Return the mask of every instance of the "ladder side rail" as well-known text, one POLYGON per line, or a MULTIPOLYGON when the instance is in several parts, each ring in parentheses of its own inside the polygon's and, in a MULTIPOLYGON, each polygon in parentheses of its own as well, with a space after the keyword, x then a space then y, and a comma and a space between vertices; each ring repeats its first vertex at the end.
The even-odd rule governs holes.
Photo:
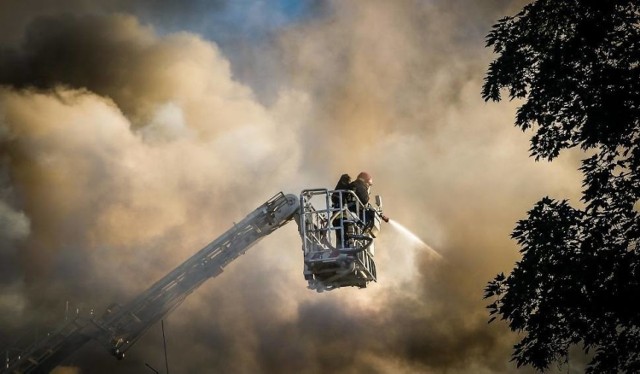
POLYGON ((183 276, 202 262, 204 258, 214 256, 223 249, 220 244, 228 242, 234 238, 241 229, 246 227, 249 222, 253 220, 262 213, 261 210, 267 207, 272 200, 271 199, 246 217, 246 218, 228 230, 215 240, 210 243, 200 250, 158 281, 128 304, 110 317, 105 320, 106 323, 111 323, 125 315, 130 313, 139 309, 152 300, 162 295, 165 289, 172 286, 176 280, 183 276))
POLYGON ((115 334, 128 332, 131 337, 127 349, 153 324, 177 307, 183 300, 207 279, 214 277, 222 272, 222 268, 238 257, 259 240, 290 221, 298 209, 298 198, 293 195, 284 195, 281 191, 247 216, 243 221, 235 225, 219 238, 210 243, 153 285, 146 291, 126 305, 122 306, 100 318, 94 318, 81 325, 74 321, 74 326, 65 325, 55 334, 48 336, 35 344, 18 360, 14 361, 4 373, 35 373, 48 372, 91 339, 96 339, 108 345, 112 342, 105 342, 103 338, 112 338, 115 334), (144 319, 138 318, 133 312, 139 313, 144 319))
POLYGON ((212 261, 212 266, 220 267, 220 271, 213 273, 200 269, 202 274, 191 273, 192 277, 187 276, 181 282, 176 282, 174 287, 167 291, 164 298, 159 297, 156 302, 147 304, 131 318, 126 318, 118 324, 115 330, 125 332, 126 336, 117 348, 117 353, 124 353, 134 345, 141 336, 154 324, 176 308, 197 288, 208 279, 213 278, 222 273, 221 269, 228 263, 241 255, 241 251, 245 251, 251 246, 257 243, 263 236, 257 236, 251 239, 250 244, 242 244, 233 249, 235 256, 229 257, 220 256, 212 261))
POLYGON ((216 240, 212 242, 166 276, 128 305, 124 307, 113 317, 104 323, 111 332, 110 339, 121 340, 115 348, 117 354, 123 353, 130 348, 137 339, 152 325, 174 309, 192 292, 208 279, 216 276, 221 273, 222 269, 242 254, 262 238, 268 235, 291 220, 297 209, 297 197, 280 193, 258 208, 216 240))
MULTIPOLYGON (((89 340, 90 338, 81 334, 82 330, 89 322, 78 317, 65 323, 58 329, 50 333, 44 338, 31 345, 20 355, 20 359, 14 361, 9 364, 9 367, 2 371, 4 373, 28 373, 37 368, 42 368, 46 361, 58 354, 66 348, 66 342, 73 340, 89 340)), ((81 345, 76 345, 73 350, 77 349, 81 345)), ((48 369, 53 369, 54 366, 48 369)))
POLYGON ((16 373, 35 374, 48 373, 56 367, 63 360, 79 349, 92 339, 91 336, 84 334, 82 330, 77 330, 77 331, 68 336, 62 341, 58 342, 55 347, 50 350, 47 354, 40 357, 39 360, 34 360, 23 366, 18 370, 14 371, 16 373))
MULTIPOLYGON (((164 290, 171 287, 180 277, 189 272, 193 268, 198 266, 203 259, 222 250, 220 243, 228 242, 236 233, 240 224, 236 224, 220 237, 207 245, 158 281, 119 311, 123 314, 128 313, 132 310, 137 310, 140 306, 144 305, 149 301, 163 294, 164 290)), ((120 317, 117 315, 113 315, 114 319, 120 317)))
MULTIPOLYGON (((229 244, 225 243, 209 254, 208 261, 197 264, 186 272, 182 273, 150 299, 130 309, 121 320, 117 320, 110 322, 117 330, 128 331, 134 330, 133 326, 139 325, 143 321, 156 321, 179 305, 182 301, 205 281, 218 275, 226 265, 241 255, 240 251, 246 251, 249 247, 246 243, 254 244, 260 237, 256 237, 240 244, 233 240, 229 244)), ((248 239, 246 232, 236 238, 248 239)))
MULTIPOLYGON (((183 281, 191 272, 198 269, 206 259, 214 258, 221 253, 224 249, 225 244, 229 242, 230 232, 228 232, 222 237, 211 243, 205 247, 206 251, 200 251, 196 258, 192 257, 167 275, 142 294, 127 305, 120 309, 119 313, 106 321, 106 323, 114 323, 125 315, 132 314, 136 315, 145 310, 147 306, 156 303, 160 300, 164 299, 176 285, 183 281)), ((238 230, 238 224, 231 229, 232 233, 238 230)), ((203 280, 209 277, 202 276, 203 280)), ((194 283, 194 288, 198 285, 194 283)))
POLYGON ((229 241, 236 235, 238 228, 244 228, 259 217, 277 210, 281 208, 290 201, 281 191, 251 213, 240 222, 226 232, 193 255, 177 267, 171 272, 159 280, 146 291, 141 294, 128 305, 134 305, 138 303, 142 303, 152 295, 157 292, 170 285, 179 276, 195 266, 197 266, 202 259, 220 250, 220 243, 229 241))

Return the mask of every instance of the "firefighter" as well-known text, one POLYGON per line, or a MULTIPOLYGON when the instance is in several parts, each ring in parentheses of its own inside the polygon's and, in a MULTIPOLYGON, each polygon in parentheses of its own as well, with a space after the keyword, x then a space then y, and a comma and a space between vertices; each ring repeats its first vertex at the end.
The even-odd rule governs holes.
POLYGON ((355 181, 351 182, 350 188, 356 195, 365 209, 358 211, 361 221, 365 223, 364 231, 371 228, 374 223, 375 216, 375 212, 368 203, 373 180, 370 174, 364 171, 359 173, 355 181))
MULTIPOLYGON (((346 174, 342 175, 335 189, 347 189, 353 191, 362 205, 357 204, 352 194, 343 194, 344 202, 350 211, 358 214, 360 220, 368 225, 373 224, 375 212, 370 208, 366 208, 368 205, 371 186, 373 185, 373 180, 370 174, 364 171, 359 173, 356 179, 350 183, 346 184, 345 181, 351 178, 346 174)), ((338 216, 332 223, 336 230, 336 248, 342 248, 344 243, 348 248, 348 236, 355 233, 355 228, 353 224, 341 221, 342 216, 338 216), (343 222, 345 233, 339 228, 341 222, 343 222)), ((334 204, 340 202, 334 200, 333 195, 332 198, 334 204)))
MULTIPOLYGON (((334 190, 338 191, 349 190, 352 182, 351 178, 349 174, 342 174, 334 190)), ((333 208, 339 208, 341 203, 340 198, 340 192, 334 192, 331 197, 332 205, 333 208)), ((344 200, 342 203, 345 204, 344 200)))
POLYGON ((356 196, 365 207, 369 201, 370 190, 373 183, 373 179, 369 173, 362 171, 364 172, 359 173, 356 179, 349 185, 349 189, 355 192, 356 196))

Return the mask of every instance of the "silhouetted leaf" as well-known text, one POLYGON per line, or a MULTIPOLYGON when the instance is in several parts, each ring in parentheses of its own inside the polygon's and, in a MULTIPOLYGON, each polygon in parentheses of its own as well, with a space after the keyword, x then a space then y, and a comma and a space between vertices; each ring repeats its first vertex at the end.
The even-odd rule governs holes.
POLYGON ((591 1, 587 0, 537 0, 525 6, 516 16, 500 18, 487 36, 486 43, 499 56, 489 65, 482 90, 482 98, 499 102, 504 91, 512 98, 523 99, 516 113, 515 125, 524 131, 533 130, 529 149, 533 158, 553 160, 564 150, 577 147, 588 152, 579 169, 583 173, 582 198, 585 207, 577 210, 566 201, 543 197, 527 214, 527 218, 517 222, 511 236, 519 246, 522 257, 509 275, 499 274, 485 287, 485 298, 495 298, 488 307, 491 322, 500 315, 512 330, 526 333, 521 341, 515 345, 512 357, 518 367, 528 364, 542 372, 553 362, 564 362, 569 346, 582 342, 584 352, 596 351, 586 372, 637 373, 640 368, 640 308, 631 302, 640 294, 640 215, 638 207, 640 200, 640 3, 636 0, 591 1))

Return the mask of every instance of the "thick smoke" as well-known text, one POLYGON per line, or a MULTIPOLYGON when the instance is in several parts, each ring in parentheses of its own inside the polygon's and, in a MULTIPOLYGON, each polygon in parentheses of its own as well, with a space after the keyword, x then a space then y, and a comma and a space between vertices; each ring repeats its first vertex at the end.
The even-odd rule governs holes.
MULTIPOLYGON (((299 239, 292 224, 270 236, 189 297, 165 322, 171 372, 280 373, 298 372, 317 373, 507 373, 516 370, 508 359, 515 337, 501 324, 488 325, 481 289, 496 272, 509 271, 518 254, 509 234, 517 219, 543 194, 575 197, 579 182, 573 159, 561 159, 552 165, 533 163, 527 156, 527 138, 511 127, 515 104, 486 104, 479 98, 483 75, 491 56, 483 47, 483 36, 495 20, 523 3, 494 1, 484 7, 462 0, 454 2, 376 1, 336 1, 317 9, 317 16, 281 29, 272 42, 276 50, 236 67, 216 43, 190 32, 159 33, 152 22, 174 29, 184 20, 201 20, 193 9, 203 10, 203 2, 189 2, 178 12, 167 6, 149 9, 150 1, 114 2, 109 7, 86 1, 63 1, 59 12, 46 6, 35 12, 18 6, 11 28, 14 36, 0 52, 0 217, 0 349, 24 346, 72 313, 100 312, 110 302, 130 299, 278 191, 295 193, 306 187, 333 187, 340 173, 366 170, 374 175, 374 192, 384 196, 386 214, 410 228, 443 255, 441 261, 386 225, 376 247, 380 281, 363 290, 343 289, 319 295, 305 288, 299 239), (278 83, 255 67, 249 83, 240 83, 233 73, 262 65, 278 68, 278 83), (265 85, 278 94, 269 100, 258 97, 265 85), (478 7, 473 18, 467 7, 478 7)), ((119 363, 99 345, 89 344, 68 360, 68 372, 140 373, 147 362, 159 370, 164 364, 160 327, 155 325, 119 363)), ((216 12, 224 11, 225 3, 216 1, 216 12)))

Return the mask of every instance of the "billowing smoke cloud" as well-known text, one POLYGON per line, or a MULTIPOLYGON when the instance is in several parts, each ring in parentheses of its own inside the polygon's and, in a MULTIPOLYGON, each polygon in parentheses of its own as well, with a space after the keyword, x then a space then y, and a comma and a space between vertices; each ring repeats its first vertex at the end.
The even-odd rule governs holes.
MULTIPOLYGON (((166 320, 170 371, 181 372, 280 373, 304 371, 308 373, 506 373, 515 371, 508 358, 515 338, 499 323, 488 327, 482 292, 488 278, 511 267, 518 254, 508 236, 517 219, 543 194, 574 197, 580 186, 573 159, 563 158, 553 164, 536 164, 527 158, 527 138, 511 127, 515 105, 483 103, 479 94, 484 71, 491 57, 483 48, 483 36, 495 20, 523 3, 494 1, 484 7, 462 0, 454 2, 376 1, 338 1, 314 8, 318 15, 280 29, 271 44, 277 49, 246 63, 224 54, 217 44, 190 32, 160 34, 147 20, 176 28, 181 19, 200 19, 188 9, 201 9, 203 2, 188 2, 172 21, 168 7, 151 10, 145 1, 106 5, 69 1, 58 10, 44 8, 36 12, 20 8, 12 29, 20 35, 0 51, 0 240, 3 244, 0 254, 0 348, 24 345, 72 312, 100 311, 112 301, 127 301, 279 190, 296 193, 304 187, 333 187, 339 174, 366 169, 374 175, 374 192, 384 195, 386 213, 415 232, 444 256, 441 260, 386 225, 376 247, 380 281, 365 290, 343 289, 319 295, 305 288, 299 239, 292 224, 271 236, 227 268, 224 274, 203 286, 166 320), (252 86, 239 82, 232 72, 250 69, 252 86), (268 101, 257 96, 265 84, 278 93, 268 101), (263 62, 280 80, 259 73, 263 62), (466 10, 469 6, 479 8, 475 19, 466 10)), ((138 342, 124 362, 115 361, 101 346, 89 344, 69 360, 67 371, 140 373, 147 362, 159 370, 164 364, 159 325, 138 342)), ((224 11, 224 3, 218 1, 216 11, 224 11)))

